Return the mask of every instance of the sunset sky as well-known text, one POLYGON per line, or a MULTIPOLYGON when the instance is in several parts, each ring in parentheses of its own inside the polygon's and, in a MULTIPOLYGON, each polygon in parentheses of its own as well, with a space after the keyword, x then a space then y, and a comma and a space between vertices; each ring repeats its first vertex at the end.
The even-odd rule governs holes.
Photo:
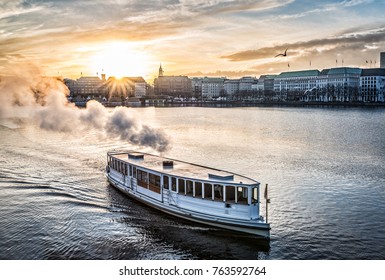
POLYGON ((71 78, 78 78, 81 72, 88 76, 104 73, 108 76, 142 76, 149 81, 154 80, 161 62, 166 75, 215 76, 239 77, 249 75, 256 76, 305 69, 320 69, 344 65, 359 67, 379 67, 379 52, 385 51, 385 1, 364 0, 326 1, 294 0, 240 0, 236 1, 198 0, 167 0, 155 1, 133 0, 114 0, 75 1, 69 0, 47 1, 12 1, 0 0, 0 73, 5 74, 14 64, 32 63, 40 68, 45 75, 58 75, 71 78), (283 52, 288 47, 288 56, 274 58, 276 54, 283 52))

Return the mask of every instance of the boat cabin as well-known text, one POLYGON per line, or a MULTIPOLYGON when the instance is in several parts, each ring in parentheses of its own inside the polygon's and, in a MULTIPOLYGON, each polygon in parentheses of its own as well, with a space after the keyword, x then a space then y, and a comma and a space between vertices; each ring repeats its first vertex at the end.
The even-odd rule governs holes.
POLYGON ((259 205, 260 201, 259 190, 259 182, 243 176, 220 170, 206 167, 182 161, 178 161, 158 156, 136 152, 129 152, 127 153, 108 153, 107 158, 108 172, 111 177, 125 187, 131 194, 158 201, 163 204, 176 206, 183 211, 205 212, 217 216, 231 217, 245 219, 259 219, 259 205))

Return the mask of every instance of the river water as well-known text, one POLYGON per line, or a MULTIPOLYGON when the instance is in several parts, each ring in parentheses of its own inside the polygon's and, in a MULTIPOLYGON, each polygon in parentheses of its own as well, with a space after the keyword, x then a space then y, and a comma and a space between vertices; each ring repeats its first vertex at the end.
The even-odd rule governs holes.
MULTIPOLYGON (((0 120, 0 259, 385 259, 385 109, 339 108, 213 108, 193 107, 159 108, 148 107, 129 109, 142 123, 164 130, 172 143, 172 148, 161 155, 236 172, 253 178, 264 184, 268 183, 271 202, 269 206, 269 221, 271 225, 271 241, 267 242, 182 221, 160 213, 128 198, 110 186, 103 175, 107 150, 136 149, 155 153, 150 148, 136 147, 119 140, 101 138, 97 131, 88 131, 80 136, 49 132, 10 120, 0 120)), ((261 207, 263 216, 266 211, 261 207)))

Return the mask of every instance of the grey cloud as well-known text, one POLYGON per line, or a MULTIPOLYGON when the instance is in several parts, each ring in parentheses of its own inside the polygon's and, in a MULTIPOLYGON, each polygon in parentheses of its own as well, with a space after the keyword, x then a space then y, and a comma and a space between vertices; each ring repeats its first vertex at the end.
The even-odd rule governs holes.
POLYGON ((337 50, 342 48, 346 50, 351 49, 361 49, 365 48, 365 44, 372 43, 380 43, 385 41, 385 26, 369 32, 348 34, 344 35, 343 34, 336 37, 317 39, 313 40, 279 45, 252 50, 243 51, 227 55, 221 56, 221 58, 233 61, 241 61, 254 60, 273 57, 278 53, 288 48, 288 54, 292 56, 298 55, 302 50, 308 53, 317 51, 317 48, 326 47, 337 50))

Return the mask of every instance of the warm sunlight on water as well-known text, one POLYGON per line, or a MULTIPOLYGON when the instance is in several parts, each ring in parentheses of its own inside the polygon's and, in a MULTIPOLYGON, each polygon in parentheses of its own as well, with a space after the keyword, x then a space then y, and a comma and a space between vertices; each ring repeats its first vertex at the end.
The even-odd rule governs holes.
POLYGON ((181 107, 177 108, 138 108, 134 110, 143 123, 163 129, 173 144, 163 155, 236 172, 254 178, 264 184, 269 183, 271 200, 269 218, 272 227, 270 244, 188 223, 158 213, 129 199, 108 185, 103 175, 106 152, 113 149, 127 149, 136 148, 116 140, 104 140, 92 131, 81 137, 45 132, 30 126, 22 127, 3 119, 0 128, 1 139, 0 200, 0 259, 253 259, 257 258, 278 259, 385 259, 385 156, 384 109, 272 108, 205 108, 181 107))

